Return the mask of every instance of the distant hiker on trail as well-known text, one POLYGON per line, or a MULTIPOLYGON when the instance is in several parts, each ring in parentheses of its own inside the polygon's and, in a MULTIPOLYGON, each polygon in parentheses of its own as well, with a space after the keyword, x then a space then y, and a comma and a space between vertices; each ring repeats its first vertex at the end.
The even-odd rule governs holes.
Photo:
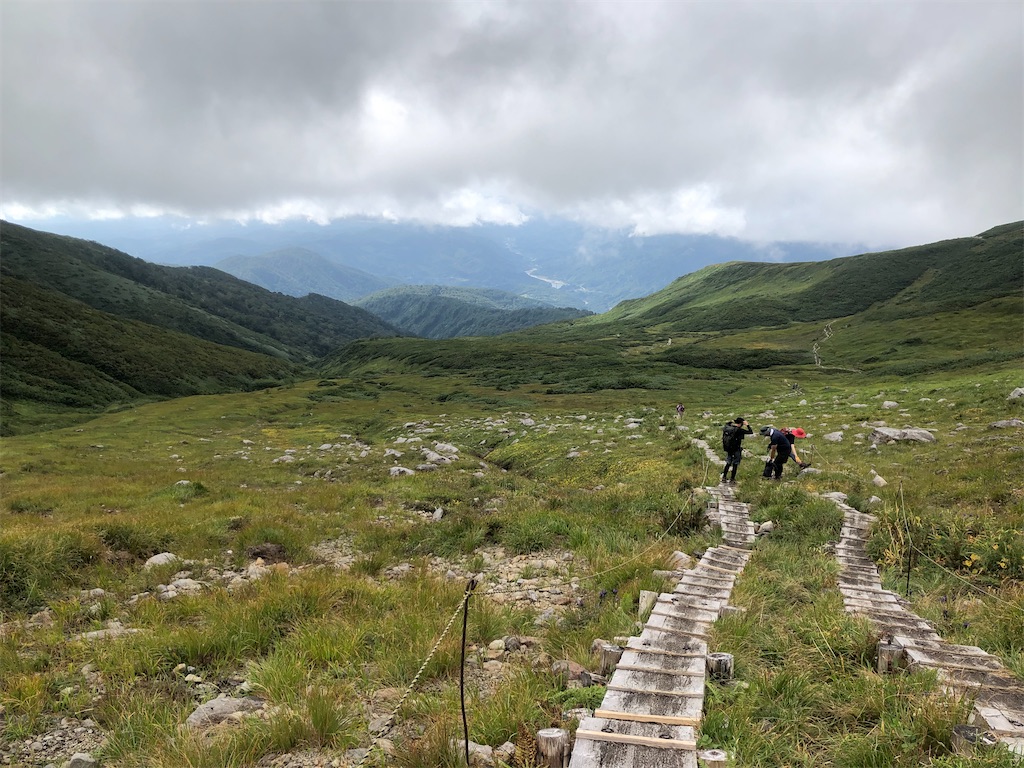
POLYGON ((807 435, 806 431, 801 428, 793 428, 783 427, 780 431, 786 436, 790 443, 793 459, 803 470, 811 465, 802 461, 798 454, 795 442, 797 438, 803 438, 807 435))
POLYGON ((685 411, 685 407, 682 403, 676 405, 676 418, 681 418, 685 411))
POLYGON ((727 457, 721 480, 723 484, 728 482, 735 483, 737 470, 742 458, 742 443, 745 436, 753 434, 753 429, 742 416, 738 416, 726 423, 723 428, 722 445, 727 457), (731 478, 726 477, 731 467, 731 478))
POLYGON ((782 431, 770 426, 764 426, 759 429, 759 434, 769 438, 769 456, 766 462, 763 474, 764 479, 771 478, 777 481, 781 480, 783 466, 793 454, 793 447, 789 439, 782 431))

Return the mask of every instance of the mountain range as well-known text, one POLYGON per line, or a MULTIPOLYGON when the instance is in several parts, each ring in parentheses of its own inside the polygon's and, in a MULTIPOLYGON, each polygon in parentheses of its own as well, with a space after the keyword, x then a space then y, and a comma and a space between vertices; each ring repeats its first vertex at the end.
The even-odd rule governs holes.
POLYGON ((679 276, 713 264, 737 260, 776 263, 817 261, 862 253, 867 249, 859 243, 754 242, 709 235, 633 236, 629 231, 600 229, 565 220, 536 218, 516 226, 482 224, 469 227, 446 227, 363 219, 345 219, 322 225, 311 222, 249 223, 220 222, 185 227, 175 220, 159 218, 127 221, 54 221, 48 225, 51 231, 97 241, 157 264, 212 266, 271 290, 299 297, 313 292, 350 303, 382 289, 402 285, 433 285, 495 289, 555 305, 604 312, 622 300, 644 297, 665 287, 679 276))
POLYGON ((0 402, 4 434, 146 399, 264 388, 303 378, 346 375, 368 365, 407 366, 437 375, 467 376, 505 388, 541 383, 554 393, 630 387, 665 388, 693 370, 750 370, 813 365, 906 376, 919 366, 959 367, 1020 358, 1021 289, 1024 284, 1024 223, 1016 221, 974 236, 898 250, 803 263, 727 262, 678 276, 662 289, 599 314, 549 307, 538 300, 496 290, 407 285, 373 293, 354 306, 322 295, 291 296, 268 290, 210 267, 162 267, 96 243, 4 223, 0 227, 0 402), (489 316, 492 333, 524 328, 498 337, 426 339, 442 326, 447 337, 465 320, 479 330, 489 316), (905 350, 914 349, 912 366, 905 350), (467 321, 467 306, 477 314, 467 321))

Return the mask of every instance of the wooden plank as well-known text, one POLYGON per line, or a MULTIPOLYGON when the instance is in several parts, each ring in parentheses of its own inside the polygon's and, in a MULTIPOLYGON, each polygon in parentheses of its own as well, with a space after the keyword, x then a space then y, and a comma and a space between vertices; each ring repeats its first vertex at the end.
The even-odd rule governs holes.
POLYGON ((611 710, 597 709, 593 717, 627 721, 655 723, 670 725, 684 725, 697 726, 700 722, 700 717, 684 716, 662 715, 639 713, 622 712, 611 710))
POLYGON ((695 638, 683 639, 654 627, 646 626, 636 640, 642 644, 646 644, 644 648, 657 648, 670 651, 681 652, 693 652, 706 655, 707 651, 706 640, 695 638))
POLYGON ((632 640, 639 640, 639 638, 634 638, 630 637, 630 643, 626 647, 626 651, 634 651, 638 653, 654 654, 668 656, 678 658, 704 658, 706 653, 695 651, 688 651, 682 652, 643 646, 636 646, 632 644, 632 640))
POLYGON ((670 675, 692 677, 703 677, 705 673, 705 669, 703 667, 699 670, 672 669, 661 667, 653 667, 641 665, 623 664, 621 663, 616 665, 616 671, 628 671, 670 675))
POLYGON ((703 690, 699 692, 682 692, 675 690, 670 690, 650 689, 609 683, 605 689, 627 693, 670 696, 684 698, 703 698, 704 694, 703 690))
POLYGON ((646 746, 661 748, 694 751, 696 750, 696 742, 692 740, 666 739, 640 736, 624 733, 608 733, 601 731, 588 731, 576 730, 576 738, 581 739, 646 746))
POLYGON ((725 600, 719 598, 697 597, 691 597, 684 595, 675 595, 671 593, 667 593, 657 600, 656 605, 672 605, 678 607, 693 608, 691 609, 702 610, 708 613, 717 613, 725 600))
POLYGON ((728 574, 735 577, 739 575, 740 571, 731 570, 703 563, 699 563, 697 568, 704 568, 728 574))
POLYGON ((733 547, 734 546, 722 545, 718 545, 717 549, 722 549, 746 553, 749 555, 751 551, 750 549, 733 547))

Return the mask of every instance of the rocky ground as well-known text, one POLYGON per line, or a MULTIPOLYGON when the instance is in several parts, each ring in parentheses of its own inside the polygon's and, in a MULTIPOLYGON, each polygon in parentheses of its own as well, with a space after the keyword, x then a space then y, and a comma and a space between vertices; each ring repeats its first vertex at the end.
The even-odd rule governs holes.
MULTIPOLYGON (((477 593, 500 603, 528 605, 536 614, 539 627, 582 599, 580 580, 571 574, 576 562, 570 552, 549 552, 542 555, 510 556, 498 547, 475 553, 475 563, 484 563, 483 573, 471 573, 466 562, 432 558, 428 567, 442 578, 464 582, 478 578, 477 593)), ((320 563, 297 567, 259 557, 242 571, 210 564, 178 560, 181 569, 152 592, 120 597, 125 605, 147 599, 168 600, 210 589, 233 590, 276 571, 295 575, 306 569, 328 567, 346 571, 357 558, 348 541, 342 539, 323 542, 313 549, 320 563)), ((95 756, 101 755, 105 740, 102 730, 92 719, 54 718, 46 731, 12 742, 0 742, 0 765, 84 768, 97 764, 95 756)), ((267 717, 271 714, 263 702, 251 696, 252 688, 242 676, 214 681, 203 680, 182 664, 178 670, 200 704, 187 723, 196 728, 222 727, 245 717, 267 717)), ((485 693, 494 688, 510 667, 524 664, 550 666, 554 662, 540 651, 538 639, 528 636, 494 638, 486 647, 470 647, 467 659, 468 684, 485 693)), ((264 768, 303 768, 356 766, 366 753, 364 749, 337 751, 305 750, 265 757, 257 764, 264 768)), ((404 691, 382 690, 363 703, 363 710, 371 714, 369 729, 371 736, 381 732, 404 691)), ((102 642, 140 630, 124 625, 121 619, 111 619, 101 628, 68 639, 102 642)), ((102 677, 87 664, 82 670, 82 683, 97 701, 105 693, 102 677)), ((399 723, 383 733, 375 748, 388 752, 397 738, 417 735, 399 723)), ((401 563, 384 571, 379 578, 397 581, 413 570, 412 563, 401 563)), ((43 610, 23 623, 27 628, 52 625, 54 620, 50 610, 43 610)), ((97 589, 82 591, 83 601, 109 600, 113 595, 97 589)), ((152 557, 149 567, 176 561, 172 552, 152 557)), ((20 623, 0 624, 0 635, 19 630, 20 623)), ((571 668, 564 661, 561 673, 578 676, 584 670, 571 668)), ((277 553, 269 546, 251 554, 262 554, 273 560, 277 553)), ((423 514, 439 519, 443 510, 423 514)))

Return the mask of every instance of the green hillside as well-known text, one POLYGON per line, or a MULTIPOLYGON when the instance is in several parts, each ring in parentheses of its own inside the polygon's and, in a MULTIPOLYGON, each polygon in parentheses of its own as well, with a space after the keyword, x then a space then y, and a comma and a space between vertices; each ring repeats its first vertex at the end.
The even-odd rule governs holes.
POLYGON ((729 263, 706 268, 680 278, 661 291, 645 298, 623 302, 609 312, 586 321, 595 325, 621 324, 629 328, 661 326, 674 332, 724 330, 838 318, 886 306, 880 319, 918 316, 975 305, 989 299, 1019 294, 1024 280, 1024 223, 1019 222, 992 229, 976 237, 944 241, 922 246, 818 262, 789 264, 729 263))
POLYGON ((334 262, 319 254, 304 248, 291 248, 271 252, 260 256, 232 256, 217 262, 217 268, 248 282, 265 287, 269 290, 293 296, 303 296, 309 293, 308 286, 317 286, 317 293, 345 302, 354 303, 359 298, 386 288, 390 282, 363 271, 334 262))
POLYGON ((166 267, 153 264, 95 243, 40 232, 4 222, 0 228, 1 276, 15 277, 83 302, 96 309, 127 319, 137 320, 209 341, 307 363, 354 339, 377 335, 396 335, 396 331, 366 311, 317 295, 298 298, 277 294, 209 267, 166 267))
POLYGON ((386 369, 388 365, 426 367, 437 375, 460 375, 495 387, 542 384, 547 392, 571 393, 630 388, 672 389, 680 377, 703 379, 731 378, 736 371, 766 371, 802 378, 831 375, 839 371, 881 375, 960 369, 1023 358, 1020 335, 1024 319, 1021 223, 991 229, 982 235, 896 251, 801 264, 730 263, 703 269, 644 299, 624 302, 608 313, 509 334, 489 341, 455 340, 439 343, 405 339, 359 341, 325 360, 327 374, 349 373, 363 368, 386 369))
POLYGON ((493 336, 547 323, 588 316, 589 312, 573 308, 557 308, 543 302, 499 290, 457 288, 429 285, 425 286, 402 286, 381 291, 361 299, 356 303, 394 326, 417 336, 435 339, 452 338, 466 336, 493 336))
POLYGON ((154 397, 173 397, 256 389, 295 379, 308 369, 278 358, 207 342, 190 336, 100 312, 80 302, 9 276, 0 282, 0 337, 2 413, 1 434, 11 434, 32 426, 37 410, 92 410, 154 397))
POLYGON ((10 434, 57 421, 64 422, 112 405, 148 399, 255 389, 293 380, 318 358, 360 336, 393 335, 397 332, 368 312, 316 294, 299 299, 269 292, 211 268, 170 268, 150 264, 97 244, 43 233, 6 223, 0 226, 0 336, 3 358, 0 374, 3 434, 10 434))

